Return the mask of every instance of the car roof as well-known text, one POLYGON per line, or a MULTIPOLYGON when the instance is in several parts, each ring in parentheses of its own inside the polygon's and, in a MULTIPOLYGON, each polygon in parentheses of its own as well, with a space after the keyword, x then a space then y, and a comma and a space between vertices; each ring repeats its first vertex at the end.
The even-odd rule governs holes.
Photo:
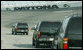
POLYGON ((27 23, 23 22, 18 22, 17 25, 22 24, 29 25, 27 23))
POLYGON ((60 21, 41 21, 41 23, 44 22, 62 22, 60 21))

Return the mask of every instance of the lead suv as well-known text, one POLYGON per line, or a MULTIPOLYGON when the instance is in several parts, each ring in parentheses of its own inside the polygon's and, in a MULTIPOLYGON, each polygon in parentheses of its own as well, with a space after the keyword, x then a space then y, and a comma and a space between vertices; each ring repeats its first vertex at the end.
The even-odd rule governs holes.
POLYGON ((45 47, 48 46, 53 48, 54 46, 54 40, 58 33, 57 32, 57 31, 61 25, 61 22, 53 21, 41 21, 43 22, 39 22, 36 26, 35 29, 33 26, 32 30, 35 30, 33 34, 33 40, 32 45, 33 45, 38 48, 38 47, 43 46, 45 47))
POLYGON ((73 15, 65 18, 60 29, 59 35, 58 38, 58 49, 82 49, 82 15, 80 14, 78 15, 76 14, 73 15))
POLYGON ((15 23, 14 25, 13 23, 12 30, 12 34, 15 35, 13 34, 17 35, 17 33, 21 33, 25 34, 25 32, 27 36, 28 34, 29 28, 27 23, 15 23))

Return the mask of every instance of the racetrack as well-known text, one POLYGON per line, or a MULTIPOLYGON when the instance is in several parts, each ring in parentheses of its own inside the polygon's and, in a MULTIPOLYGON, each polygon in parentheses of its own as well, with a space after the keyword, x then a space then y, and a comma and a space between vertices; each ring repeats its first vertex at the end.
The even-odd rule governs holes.
POLYGON ((69 16, 69 15, 77 13, 82 14, 82 8, 77 9, 79 10, 75 9, 77 10, 73 9, 75 10, 69 9, 71 10, 67 10, 63 11, 65 10, 58 11, 54 10, 50 11, 49 10, 41 11, 37 10, 39 11, 1 11, 1 38, 2 42, 1 45, 1 49, 37 49, 33 47, 32 44, 32 39, 33 31, 31 30, 29 31, 29 35, 12 35, 11 32, 12 27, 11 27, 13 23, 20 22, 27 22, 30 28, 35 25, 40 21, 44 21, 42 20, 47 21, 58 21, 56 20, 60 21, 64 21, 62 20, 66 17, 64 16, 69 16))

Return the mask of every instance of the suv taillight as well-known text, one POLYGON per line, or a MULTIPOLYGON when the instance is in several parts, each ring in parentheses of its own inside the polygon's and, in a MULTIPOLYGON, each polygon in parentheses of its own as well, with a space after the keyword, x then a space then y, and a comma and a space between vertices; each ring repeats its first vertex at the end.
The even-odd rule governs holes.
POLYGON ((63 47, 63 49, 68 49, 68 38, 64 38, 63 47))
POLYGON ((18 30, 17 26, 16 29, 17 30, 18 30))
POLYGON ((40 37, 40 31, 38 31, 38 37, 40 37))

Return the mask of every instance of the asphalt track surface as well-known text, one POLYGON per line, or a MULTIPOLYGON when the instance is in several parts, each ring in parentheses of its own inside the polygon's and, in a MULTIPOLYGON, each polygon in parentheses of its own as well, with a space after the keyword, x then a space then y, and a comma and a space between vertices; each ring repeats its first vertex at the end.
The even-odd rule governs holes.
MULTIPOLYGON (((34 11, 35 10, 31 11, 26 10, 28 11, 1 11, 1 49, 38 49, 33 46, 32 45, 32 40, 33 32, 35 31, 31 30, 29 31, 29 35, 19 35, 21 34, 17 35, 12 35, 11 29, 13 28, 11 27, 13 23, 20 22, 27 22, 29 26, 29 28, 33 27, 35 25, 40 21, 44 21, 42 20, 47 21, 64 21, 62 20, 66 17, 64 16, 68 16, 72 14, 76 14, 77 13, 82 14, 82 8, 72 8, 68 9, 63 9, 49 10, 41 10, 43 11, 40 10, 36 11, 38 10, 34 11)), ((39 48, 42 49, 44 48, 39 48)))

